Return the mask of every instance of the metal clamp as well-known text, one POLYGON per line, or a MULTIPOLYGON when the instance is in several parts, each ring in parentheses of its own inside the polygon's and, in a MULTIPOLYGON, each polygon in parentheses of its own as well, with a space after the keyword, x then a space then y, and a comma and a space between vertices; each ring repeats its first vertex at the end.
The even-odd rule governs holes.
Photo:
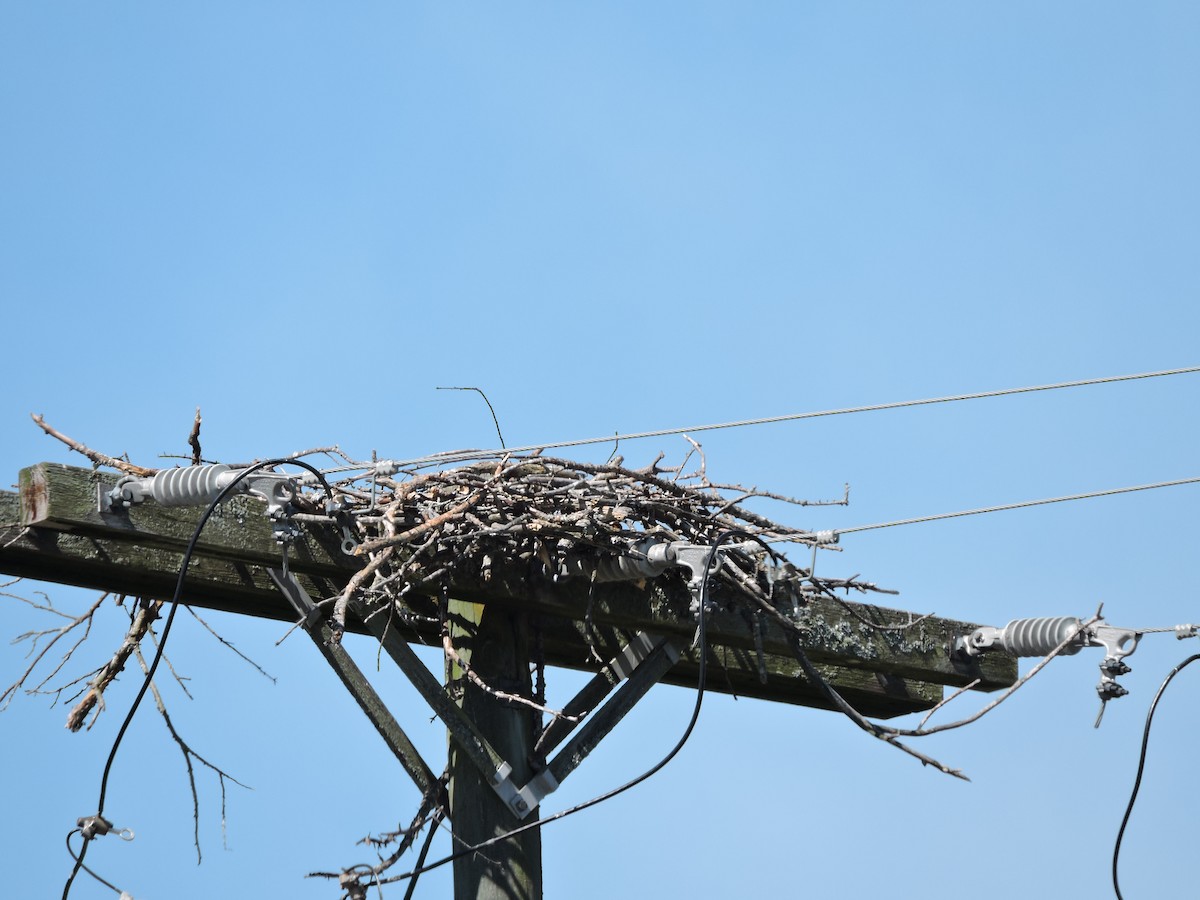
POLYGON ((1096 687, 1101 703, 1094 727, 1099 727, 1108 701, 1128 694, 1128 690, 1116 681, 1116 677, 1130 673, 1131 668, 1124 662, 1124 658, 1130 655, 1136 650, 1141 634, 1132 630, 1113 627, 1106 624, 1099 623, 1090 630, 1089 646, 1103 646, 1106 651, 1106 657, 1100 664, 1100 680, 1096 687))
POLYGON ((536 775, 523 787, 518 788, 511 778, 512 766, 504 761, 497 769, 492 778, 492 786, 496 793, 517 818, 524 819, 540 804, 543 799, 558 788, 559 784, 549 769, 545 769, 536 775))
POLYGON ((83 837, 87 840, 91 840, 98 836, 114 833, 123 840, 131 842, 134 838, 134 833, 132 829, 126 828, 117 828, 100 814, 78 818, 77 825, 83 837))
POLYGON ((722 551, 733 549, 748 552, 762 550, 754 541, 725 545, 717 552, 708 544, 694 544, 683 541, 666 541, 647 538, 630 547, 628 552, 594 561, 585 557, 570 557, 559 567, 559 576, 589 576, 600 582, 635 580, 656 577, 675 565, 687 568, 690 574, 689 585, 693 590, 703 578, 706 570, 711 574, 720 570, 722 551))

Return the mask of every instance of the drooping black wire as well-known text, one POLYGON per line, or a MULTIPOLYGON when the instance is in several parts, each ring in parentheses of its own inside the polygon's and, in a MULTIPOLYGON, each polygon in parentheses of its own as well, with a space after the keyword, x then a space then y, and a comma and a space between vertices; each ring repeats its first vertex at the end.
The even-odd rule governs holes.
POLYGON ((698 683, 695 701, 691 716, 681 736, 669 752, 658 762, 640 775, 614 789, 555 814, 529 823, 477 844, 463 848, 424 866, 419 863, 413 870, 390 878, 389 882, 411 879, 463 857, 470 855, 531 830, 536 829, 607 801, 637 786, 656 774, 673 760, 690 738, 698 721, 705 691, 707 664, 706 613, 709 577, 717 550, 730 539, 736 537, 753 539, 774 556, 774 552, 766 543, 756 536, 740 530, 732 529, 720 532, 710 544, 711 551, 707 558, 701 580, 698 615, 697 646, 699 652, 698 669, 698 683))
POLYGON ((437 832, 440 821, 440 816, 436 815, 430 822, 429 830, 423 843, 417 859, 414 871, 417 872, 411 878, 404 896, 404 900, 412 900, 420 873, 427 857, 434 838, 437 832))
MULTIPOLYGON (((123 739, 141 702, 148 691, 162 656, 181 599, 186 573, 204 527, 220 503, 224 501, 245 478, 256 471, 280 465, 291 464, 305 469, 314 475, 332 500, 332 491, 322 473, 308 463, 294 459, 273 459, 257 463, 241 470, 208 504, 195 527, 183 555, 175 588, 156 651, 148 667, 141 686, 114 740, 102 773, 96 817, 102 816, 112 767, 123 739)), ((62 900, 67 900, 74 880, 83 864, 91 839, 85 836, 79 855, 74 857, 75 865, 64 886, 62 900)))
POLYGON ((1189 665, 1200 659, 1200 653, 1191 656, 1171 670, 1162 683, 1151 703, 1146 719, 1135 780, 1129 801, 1120 825, 1114 848, 1112 862, 1112 877, 1114 890, 1118 900, 1124 900, 1119 884, 1118 873, 1118 863, 1123 837, 1139 792, 1145 766, 1148 743, 1153 717, 1160 699, 1163 695, 1167 687, 1177 674, 1189 665))
MULTIPOLYGON (((81 829, 77 828, 68 832, 66 839, 66 845, 68 852, 77 863, 77 866, 90 875, 97 881, 119 894, 123 893, 120 889, 83 864, 82 859, 82 852, 78 857, 71 847, 70 838, 77 833, 81 833, 81 829)), ((85 838, 83 846, 86 847, 90 840, 85 838)))

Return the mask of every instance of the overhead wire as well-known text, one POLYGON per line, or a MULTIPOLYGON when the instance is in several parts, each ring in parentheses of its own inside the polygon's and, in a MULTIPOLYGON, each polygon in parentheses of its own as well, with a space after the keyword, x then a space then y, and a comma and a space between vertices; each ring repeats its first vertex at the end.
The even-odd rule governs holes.
POLYGON ((1129 801, 1123 816, 1114 845, 1112 861, 1112 883, 1117 900, 1124 900, 1120 887, 1118 873, 1118 862, 1123 839, 1134 805, 1138 796, 1144 773, 1149 739, 1154 715, 1160 700, 1171 681, 1185 668, 1200 659, 1200 654, 1194 654, 1172 669, 1161 684, 1152 701, 1147 714, 1139 755, 1137 770, 1129 801))
MULTIPOLYGON (((615 434, 572 440, 539 443, 516 447, 449 451, 411 459, 386 461, 400 468, 446 464, 494 457, 499 455, 528 453, 540 450, 557 449, 735 428, 827 417, 1032 393, 1148 379, 1200 372, 1200 366, 1195 366, 1126 375, 1101 377, 1038 385, 883 403, 738 420, 728 422, 615 434)), ((332 472, 367 468, 371 466, 349 466, 328 470, 332 472)))
MULTIPOLYGON (((686 427, 670 428, 495 449, 452 451, 388 463, 400 468, 445 464, 498 456, 692 433, 965 401, 1156 378, 1200 372, 1200 365, 1127 375, 1103 377, 1021 387, 781 415, 686 427)), ((261 461, 241 471, 212 501, 200 519, 185 552, 176 587, 160 641, 140 689, 114 741, 102 775, 97 816, 102 815, 110 771, 123 738, 151 682, 162 656, 180 599, 185 575, 201 531, 217 506, 243 478, 256 470, 291 463, 307 470, 331 493, 323 472, 296 458, 261 461)), ((661 761, 645 773, 615 789, 569 809, 438 860, 395 879, 410 878, 508 838, 610 799, 652 776, 673 759, 691 735, 699 715, 704 688, 705 667, 703 602, 698 631, 701 644, 697 698, 691 719, 678 743, 661 761)), ((837 535, 1146 490, 1200 482, 1200 478, 1193 478, 918 517, 832 531, 837 535)), ((62 893, 66 900, 73 882, 82 865, 90 840, 86 838, 62 893)), ((728 531, 717 537, 713 552, 726 535, 741 534, 754 540, 776 542, 790 539, 728 531)), ((364 467, 350 466, 326 471, 348 471, 364 467)), ((702 591, 707 592, 707 568, 702 591)), ((1114 883, 1116 887, 1116 857, 1114 853, 1114 883)))
MULTIPOLYGON (((1187 478, 1141 485, 1088 492, 1049 498, 1017 502, 967 510, 921 516, 866 525, 834 529, 819 533, 835 536, 956 518, 1094 498, 1200 483, 1200 477, 1187 478)), ((811 541, 812 536, 785 535, 777 537, 766 536, 767 541, 777 543, 800 540, 811 541)))

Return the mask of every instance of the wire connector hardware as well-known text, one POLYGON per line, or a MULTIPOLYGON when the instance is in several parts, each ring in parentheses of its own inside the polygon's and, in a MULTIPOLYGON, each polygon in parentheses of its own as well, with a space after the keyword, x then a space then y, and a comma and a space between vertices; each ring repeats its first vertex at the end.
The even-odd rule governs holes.
POLYGON ((77 825, 82 836, 87 840, 91 840, 98 836, 112 833, 126 841, 132 841, 135 835, 132 829, 115 827, 112 823, 99 814, 78 818, 77 825))
POLYGON ((1072 656, 1085 647, 1103 647, 1106 655, 1099 665, 1100 677, 1096 690, 1101 702, 1100 711, 1095 724, 1099 726, 1106 705, 1109 700, 1124 696, 1129 692, 1116 679, 1132 671, 1125 659, 1134 653, 1142 636, 1149 632, 1173 631, 1179 639, 1195 636, 1200 625, 1180 625, 1165 629, 1132 629, 1113 626, 1100 618, 1088 626, 1079 618, 1062 616, 1011 620, 1005 627, 982 626, 967 636, 960 636, 955 640, 954 653, 972 658, 993 651, 1003 651, 1018 657, 1039 657, 1048 655, 1061 646, 1059 653, 1072 656))

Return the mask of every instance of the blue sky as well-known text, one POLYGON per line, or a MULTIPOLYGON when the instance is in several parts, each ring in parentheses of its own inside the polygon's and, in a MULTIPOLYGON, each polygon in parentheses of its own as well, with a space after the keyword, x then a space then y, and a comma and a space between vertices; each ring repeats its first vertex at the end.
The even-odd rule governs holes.
MULTIPOLYGON (((1192 4, 439 4, 63 5, 8 4, 0 12, 0 290, 10 386, 0 398, 4 484, 37 460, 80 462, 32 426, 31 411, 95 447, 153 465, 161 452, 182 453, 195 406, 203 407, 205 455, 235 461, 337 442, 352 455, 405 457, 495 441, 480 398, 434 388, 475 384, 488 392, 509 443, 522 444, 1196 365, 1200 219, 1200 14, 1192 4)), ((1162 676, 1196 646, 1148 636, 1100 732, 1093 731, 1097 650, 1058 662, 993 717, 925 746, 974 778, 966 785, 922 769, 829 713, 711 696, 692 742, 672 765, 635 792, 552 826, 544 833, 546 896, 920 896, 936 885, 988 898, 1105 895, 1113 839, 1132 778, 1143 715, 1162 676)), ((94 847, 88 861, 136 897, 337 896, 302 874, 363 859, 353 841, 409 818, 417 796, 311 648, 271 625, 212 614, 210 621, 279 679, 267 683, 185 618, 171 644, 196 700, 164 683, 177 725, 199 751, 256 789, 230 793, 228 851, 221 850, 217 786, 201 778, 203 865, 196 867, 183 762, 151 709, 141 714, 118 763, 108 809, 138 840, 94 847)), ((1196 475, 1198 375, 714 433, 702 438, 713 477, 815 498, 853 489, 848 510, 762 509, 789 524, 822 529, 1196 475)), ((902 590, 896 606, 997 625, 1019 615, 1088 614, 1103 600, 1110 621, 1140 628, 1200 620, 1194 583, 1196 486, 849 536, 820 566, 902 590)), ((11 895, 55 897, 70 866, 61 837, 94 803, 101 761, 135 681, 126 677, 91 734, 68 735, 60 709, 23 697, 0 716, 4 856, 11 895)), ((1164 699, 1122 869, 1128 897, 1187 896, 1193 787, 1189 672, 1164 699)), ((601 792, 646 768, 673 744, 691 709, 687 689, 658 688, 546 806, 550 812, 601 792)), ((377 676, 405 723, 434 757, 445 740, 392 672, 377 676)), ((120 641, 121 615, 109 609, 85 651, 94 665, 120 641)), ((622 446, 629 462, 685 453, 680 437, 622 446)), ((38 622, 5 600, 1 630, 15 636, 38 622)), ((21 671, 23 648, 3 646, 0 683, 21 671)), ((88 603, 87 592, 45 587, 63 609, 88 603)), ((419 896, 447 896, 447 873, 423 878, 419 896)), ((71 896, 106 896, 81 880, 71 896)))

